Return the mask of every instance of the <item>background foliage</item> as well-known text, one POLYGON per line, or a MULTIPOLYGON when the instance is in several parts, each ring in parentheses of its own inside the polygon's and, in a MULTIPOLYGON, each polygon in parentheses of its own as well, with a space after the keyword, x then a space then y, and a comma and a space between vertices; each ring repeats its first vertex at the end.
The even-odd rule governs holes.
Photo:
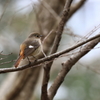
MULTIPOLYGON (((19 46, 22 41, 28 36, 31 31, 35 31, 38 29, 38 25, 37 25, 35 12, 31 4, 33 3, 32 1, 28 2, 25 2, 29 0, 0 0, 0 47, 0 51, 3 51, 4 54, 14 53, 11 55, 10 55, 5 59, 1 61, 0 62, 10 61, 17 58, 17 57, 19 50, 19 46), (22 5, 21 3, 22 1, 22 5)), ((99 58, 100 60, 99 53, 100 52, 99 48, 94 50, 91 52, 79 61, 72 69, 68 74, 65 79, 64 82, 58 91, 58 92, 54 100, 99 100, 100 98, 100 94, 99 96, 100 90, 100 70, 99 65, 100 67, 99 58)), ((99 7, 97 12, 96 8, 99 2, 100 5, 100 1, 95 1, 88 0, 83 7, 74 14, 68 22, 66 27, 70 28, 70 29, 75 35, 76 33, 80 36, 85 36, 88 32, 94 28, 94 26, 97 26, 100 21, 100 19, 96 17, 97 14, 99 17, 99 11, 100 7, 99 7), (93 9, 91 12, 89 11, 92 9, 93 9), (94 9, 92 8, 90 7, 94 7, 94 9), (89 17, 90 19, 87 18, 89 17), (92 15, 93 13, 93 17, 92 15)), ((78 37, 68 35, 65 30, 65 32, 63 34, 62 40, 59 47, 59 50, 63 50, 65 48, 78 42, 78 37)), ((64 56, 66 57, 59 58, 58 60, 55 60, 54 67, 52 67, 51 74, 51 78, 50 83, 51 85, 52 81, 56 76, 58 72, 61 68, 61 62, 64 62, 65 58, 66 60, 68 56, 64 56)), ((36 98, 38 100, 39 97, 40 99, 40 87, 42 82, 41 81, 41 77, 38 84, 36 89, 34 98, 36 98)), ((13 65, 13 61, 12 63, 6 64, 0 66, 1 68, 8 67, 12 67, 13 65)), ((0 84, 4 80, 7 74, 1 74, 0 77, 0 84)), ((0 55, 0 58, 2 58, 2 55, 0 55)), ((75 0, 74 3, 76 3, 75 0)), ((42 76, 42 71, 41 74, 42 76)))

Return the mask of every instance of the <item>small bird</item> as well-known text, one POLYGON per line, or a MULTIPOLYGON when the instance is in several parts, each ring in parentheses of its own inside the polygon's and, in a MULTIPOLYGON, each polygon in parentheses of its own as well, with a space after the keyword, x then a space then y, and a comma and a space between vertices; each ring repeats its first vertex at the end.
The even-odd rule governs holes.
MULTIPOLYGON (((41 40, 42 35, 38 33, 34 32, 35 33, 31 33, 27 39, 20 45, 20 51, 19 56, 17 60, 14 65, 15 67, 19 67, 18 66, 21 60, 26 58, 27 57, 28 58, 28 56, 32 56, 35 57, 42 51, 42 47, 41 40)), ((30 59, 28 59, 28 60, 29 60, 30 59)))

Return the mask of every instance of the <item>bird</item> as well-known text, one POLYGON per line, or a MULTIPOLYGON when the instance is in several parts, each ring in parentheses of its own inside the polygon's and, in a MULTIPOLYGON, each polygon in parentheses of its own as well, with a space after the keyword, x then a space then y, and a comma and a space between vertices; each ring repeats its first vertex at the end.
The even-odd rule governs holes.
POLYGON ((28 56, 33 56, 35 59, 36 57, 39 53, 43 51, 42 48, 41 37, 43 36, 41 34, 36 32, 32 32, 24 42, 20 45, 20 49, 19 56, 16 61, 14 65, 16 69, 20 63, 21 60, 26 58, 26 56, 29 61, 28 56))

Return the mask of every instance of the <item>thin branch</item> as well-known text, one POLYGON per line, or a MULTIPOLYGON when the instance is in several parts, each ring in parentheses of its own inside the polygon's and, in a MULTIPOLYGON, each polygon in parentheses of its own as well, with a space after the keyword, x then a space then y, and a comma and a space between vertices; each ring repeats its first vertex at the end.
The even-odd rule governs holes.
POLYGON ((17 71, 23 70, 27 68, 36 67, 37 65, 42 63, 46 61, 49 61, 56 58, 65 53, 67 53, 81 46, 81 45, 85 45, 84 44, 89 42, 97 38, 100 38, 100 34, 99 34, 95 36, 90 38, 91 39, 88 39, 82 42, 78 43, 77 44, 66 49, 62 51, 52 54, 49 56, 45 57, 41 59, 39 59, 35 62, 30 63, 32 64, 26 64, 28 65, 21 66, 17 68, 2 68, 0 69, 0 73, 14 72, 17 71))
POLYGON ((100 28, 100 24, 96 26, 95 25, 94 29, 92 29, 86 36, 82 37, 87 39, 89 36, 90 36, 96 31, 100 28))
POLYGON ((7 54, 3 54, 3 50, 2 52, 1 50, 0 55, 7 56, 12 55, 12 53, 7 54))
MULTIPOLYGON (((59 57, 59 58, 67 56, 68 57, 75 54, 80 52, 81 50, 81 48, 79 51, 67 53, 68 54, 64 54, 60 56, 59 57)), ((87 49, 83 50, 82 48, 82 51, 85 51, 90 50, 91 51, 92 50, 99 49, 100 47, 97 47, 92 49, 87 49)))
POLYGON ((53 31, 52 29, 44 38, 42 42, 44 45, 45 42, 51 34, 55 33, 54 29, 53 31))
POLYGON ((63 82, 65 77, 72 67, 79 59, 90 51, 90 50, 87 49, 91 49, 99 43, 100 39, 100 37, 92 41, 83 47, 79 53, 74 55, 74 56, 69 58, 65 63, 62 63, 62 67, 63 66, 61 70, 58 74, 56 78, 53 83, 49 89, 49 93, 48 91, 50 99, 51 100, 52 100, 60 86, 63 82), (84 51, 85 48, 86 51, 84 51))
POLYGON ((39 0, 38 0, 42 5, 45 9, 46 7, 46 9, 55 19, 59 21, 60 19, 60 18, 57 14, 48 4, 47 2, 46 4, 46 2, 42 0, 43 1, 39 0))
POLYGON ((73 33, 69 28, 65 28, 64 31, 64 33, 70 36, 76 37, 79 38, 83 38, 83 36, 76 34, 73 33))
MULTIPOLYGON (((0 61, 7 59, 9 55, 12 55, 12 53, 7 54, 3 54, 3 51, 1 51, 0 54, 1 56, 0 61), (4 57, 3 58, 3 56, 4 56, 4 57)), ((8 64, 9 63, 14 61, 12 60, 10 61, 8 61, 0 63, 0 65, 8 64)))
POLYGON ((15 61, 16 60, 12 60, 8 61, 0 63, 0 65, 2 65, 10 63, 15 61))
POLYGON ((85 67, 90 70, 94 72, 95 72, 95 73, 100 75, 100 69, 98 69, 94 66, 92 66, 84 65, 80 62, 77 63, 79 64, 83 67, 85 67))
POLYGON ((67 20, 70 18, 71 18, 71 16, 83 6, 87 0, 80 0, 73 8, 72 6, 67 20))

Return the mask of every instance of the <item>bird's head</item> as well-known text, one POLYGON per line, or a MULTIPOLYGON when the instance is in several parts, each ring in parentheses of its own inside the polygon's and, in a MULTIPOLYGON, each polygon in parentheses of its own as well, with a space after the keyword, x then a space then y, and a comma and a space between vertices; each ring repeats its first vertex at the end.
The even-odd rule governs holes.
POLYGON ((34 32, 35 33, 31 33, 29 36, 29 38, 34 38, 39 39, 43 36, 41 34, 34 32))

